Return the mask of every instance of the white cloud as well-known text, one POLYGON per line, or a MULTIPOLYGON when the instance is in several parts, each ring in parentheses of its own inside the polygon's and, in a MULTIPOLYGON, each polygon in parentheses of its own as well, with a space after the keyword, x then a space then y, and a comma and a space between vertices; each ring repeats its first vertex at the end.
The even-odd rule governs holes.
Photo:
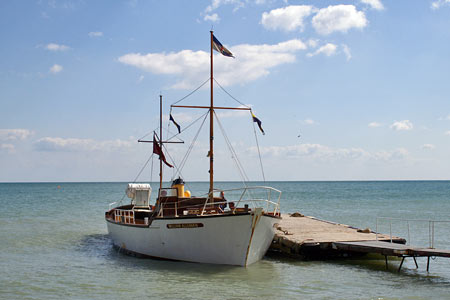
POLYGON ((308 53, 307 56, 310 57, 315 56, 319 54, 323 54, 327 56, 330 56, 335 54, 337 49, 337 46, 331 43, 327 43, 327 44, 321 47, 314 52, 312 53, 308 53))
POLYGON ((4 151, 10 153, 14 153, 15 151, 15 146, 12 144, 1 144, 0 142, 0 152, 4 151))
POLYGON ((434 10, 438 9, 445 5, 450 5, 450 0, 436 0, 438 1, 433 1, 431 4, 431 8, 434 10))
POLYGON ((398 148, 390 151, 385 151, 385 150, 377 152, 373 154, 372 158, 376 160, 387 161, 394 161, 401 160, 405 159, 409 157, 409 153, 406 149, 402 148, 398 148))
POLYGON ((316 48, 318 45, 319 40, 311 39, 307 41, 307 45, 312 48, 316 48))
POLYGON ((372 9, 379 10, 383 10, 384 8, 384 6, 380 0, 361 0, 362 3, 369 5, 372 9))
POLYGON ((226 5, 234 5, 234 7, 233 11, 235 11, 245 6, 245 1, 241 0, 212 0, 211 4, 205 9, 205 13, 209 13, 215 10, 221 6, 226 5))
POLYGON ((320 9, 318 13, 314 16, 312 20, 312 24, 315 29, 319 34, 326 35, 330 34, 336 31, 345 32, 352 28, 357 28, 361 29, 367 26, 368 22, 363 11, 357 11, 354 5, 336 5, 334 6, 329 6, 326 8, 320 9))
POLYGON ((450 120, 450 114, 446 115, 448 116, 443 117, 439 117, 438 119, 439 121, 446 120, 450 120))
POLYGON ((65 51, 70 49, 71 48, 65 45, 61 45, 53 43, 50 43, 45 46, 45 49, 52 51, 65 51))
POLYGON ((103 32, 102 32, 96 31, 98 32, 90 32, 88 33, 89 37, 99 37, 103 36, 103 32))
MULTIPOLYGON (((272 45, 253 45, 243 44, 227 48, 235 55, 236 59, 232 59, 216 53, 215 60, 221 62, 215 65, 215 76, 223 86, 228 86, 240 83, 242 84, 253 81, 270 73, 270 69, 283 64, 296 62, 295 52, 306 49, 306 46, 301 40, 295 39, 272 45)), ((199 78, 207 78, 209 74, 209 53, 204 51, 183 50, 178 52, 163 53, 151 53, 147 54, 133 53, 127 54, 118 58, 119 62, 156 74, 178 75, 183 77, 171 87, 176 88, 183 89, 195 87, 199 82, 199 78)))
POLYGON ((431 144, 424 144, 423 146, 422 144, 422 149, 433 150, 436 148, 435 145, 431 144))
MULTIPOLYGON (((388 151, 383 150, 372 153, 361 148, 334 148, 318 144, 298 144, 300 145, 275 146, 261 147, 260 150, 262 155, 275 157, 279 157, 293 159, 299 159, 304 157, 318 161, 328 161, 326 162, 343 160, 376 161, 382 161, 387 162, 403 160, 409 158, 409 153, 405 148, 400 148, 388 151)), ((255 154, 257 153, 256 147, 253 147, 248 150, 255 154)))
POLYGON ((370 128, 375 128, 380 127, 383 125, 377 122, 372 122, 368 124, 369 129, 370 128))
POLYGON ((450 129, 449 131, 447 131, 443 134, 450 136, 450 129))
MULTIPOLYGON (((261 147, 261 155, 265 155, 277 157, 297 158, 304 157, 311 157, 317 159, 323 160, 348 159, 355 159, 367 157, 369 154, 368 152, 362 149, 358 148, 337 148, 337 149, 318 144, 298 144, 300 145, 278 146, 261 147)), ((251 148, 251 152, 257 151, 256 148, 251 148)))
POLYGON ((315 125, 319 124, 315 121, 309 118, 307 120, 306 118, 303 122, 304 124, 309 125, 315 125))
POLYGON ((278 30, 291 31, 297 30, 304 31, 304 19, 313 13, 315 9, 313 6, 307 5, 293 5, 282 8, 274 9, 269 12, 265 12, 262 14, 261 23, 266 29, 274 30, 278 30))
POLYGON ((413 129, 413 124, 408 120, 405 120, 401 121, 396 121, 389 127, 392 129, 398 131, 406 130, 410 130, 413 129))
POLYGON ((129 141, 118 140, 120 139, 105 141, 96 141, 92 139, 65 138, 53 137, 46 137, 38 140, 34 143, 34 149, 38 151, 53 152, 68 152, 91 151, 105 151, 120 150, 125 148, 129 148, 133 143, 129 141))
POLYGON ((33 134, 33 132, 27 129, 0 129, 0 141, 8 141, 23 140, 27 138, 29 136, 33 134))
POLYGON ((64 68, 60 65, 56 64, 54 64, 50 69, 49 71, 54 74, 61 72, 63 69, 64 68))
POLYGON ((341 45, 342 49, 343 52, 346 57, 346 60, 349 61, 352 57, 350 50, 350 48, 345 44, 343 44, 341 45))
POLYGON ((220 18, 217 13, 213 13, 215 14, 209 15, 208 14, 204 16, 204 21, 207 21, 216 22, 220 21, 220 18))
POLYGON ((145 77, 143 76, 145 75, 140 75, 137 82, 139 84, 143 81, 145 77))

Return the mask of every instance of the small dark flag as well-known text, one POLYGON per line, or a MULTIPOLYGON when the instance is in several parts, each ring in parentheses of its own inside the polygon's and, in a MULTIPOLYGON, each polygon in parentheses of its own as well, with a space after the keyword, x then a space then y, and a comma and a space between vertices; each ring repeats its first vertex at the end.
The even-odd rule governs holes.
POLYGON ((179 133, 181 133, 181 128, 179 124, 175 121, 171 114, 170 115, 170 116, 169 120, 172 121, 177 128, 179 133))
POLYGON ((256 122, 263 135, 265 135, 265 133, 263 129, 262 128, 262 122, 252 113, 253 122, 256 122))
POLYGON ((159 155, 160 160, 162 160, 168 167, 173 168, 173 166, 167 162, 163 152, 156 138, 156 136, 154 133, 153 140, 153 153, 159 155))
POLYGON ((218 51, 219 52, 223 55, 225 56, 232 57, 234 58, 233 54, 219 42, 215 36, 213 34, 213 46, 214 50, 218 51))

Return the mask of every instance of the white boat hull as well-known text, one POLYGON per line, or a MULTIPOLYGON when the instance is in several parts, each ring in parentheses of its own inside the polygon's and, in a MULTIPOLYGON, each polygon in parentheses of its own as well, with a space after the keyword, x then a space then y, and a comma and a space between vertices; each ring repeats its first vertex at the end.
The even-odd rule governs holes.
POLYGON ((186 218, 168 218, 154 219, 149 227, 140 227, 115 223, 111 221, 107 221, 108 232, 115 246, 128 251, 148 256, 166 259, 204 263, 221 264, 247 266, 259 260, 264 256, 272 241, 275 231, 275 225, 279 219, 262 214, 262 209, 257 209, 248 214, 223 215, 186 218))

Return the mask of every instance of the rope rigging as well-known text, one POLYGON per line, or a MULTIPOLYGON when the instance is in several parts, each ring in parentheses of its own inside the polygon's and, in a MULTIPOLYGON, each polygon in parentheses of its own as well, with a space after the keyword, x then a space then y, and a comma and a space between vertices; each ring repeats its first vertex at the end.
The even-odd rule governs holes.
POLYGON ((133 181, 133 183, 136 183, 137 180, 145 168, 149 162, 150 160, 153 156, 154 155, 153 152, 152 153, 145 163, 143 167, 141 169, 138 174, 133 181))
MULTIPOLYGON (((173 164, 175 170, 176 169, 178 173, 178 175, 179 173, 181 177, 182 176, 181 171, 177 165, 176 165, 175 161, 172 157, 167 149, 163 143, 163 148, 165 149, 165 153, 166 153, 173 164)), ((172 182, 174 178, 172 178, 171 180, 172 182)))
POLYGON ((203 114, 199 117, 196 119, 191 123, 182 129, 180 133, 177 133, 172 136, 171 137, 167 139, 167 141, 171 141, 171 140, 179 135, 192 126, 203 117, 209 113, 208 110, 207 112, 203 114))
POLYGON ((225 140, 228 148, 232 156, 233 161, 234 161, 239 172, 241 176, 244 186, 247 186, 246 183, 249 179, 245 172, 244 168, 239 160, 237 155, 231 143, 228 138, 224 129, 219 119, 216 114, 217 113, 214 113, 220 129, 225 140))
MULTIPOLYGON (((176 138, 179 139, 179 135, 190 128, 195 124, 202 120, 198 130, 195 135, 180 163, 177 165, 164 144, 162 146, 167 154, 174 167, 171 180, 178 176, 182 176, 182 171, 194 147, 200 133, 211 110, 209 110, 201 115, 185 127, 184 127, 176 133, 170 132, 170 121, 167 125, 167 132, 169 136, 166 141, 170 141, 176 138)), ((246 182, 250 181, 241 162, 219 119, 217 114, 214 111, 214 116, 218 124, 231 155, 231 157, 235 164, 244 186, 247 186, 246 182)), ((254 123, 252 122, 258 154, 261 172, 264 182, 266 181, 257 134, 254 123)), ((250 109, 250 113, 253 114, 250 106, 245 104, 237 99, 230 93, 213 77, 214 82, 220 87, 220 89, 224 92, 232 99, 242 106, 250 109)), ((206 83, 210 82, 210 78, 209 78, 190 93, 173 103, 170 107, 170 117, 172 113, 172 106, 177 104, 189 97, 203 87, 206 83)), ((153 152, 138 174, 133 182, 137 180, 152 158, 151 182, 153 179, 153 152)), ((150 135, 153 131, 140 138, 140 141, 150 135)))
POLYGON ((251 107, 243 103, 230 94, 229 92, 222 87, 218 81, 214 78, 214 80, 219 87, 231 98, 243 106, 248 108, 252 108, 251 107))
MULTIPOLYGON (((135 178, 132 183, 136 183, 137 180, 148 164, 151 158, 152 160, 152 172, 153 170, 153 159, 154 154, 152 153, 145 163, 144 164, 144 165, 139 172, 135 178)), ((121 203, 127 194, 125 192, 122 197, 117 203, 121 203)), ((152 174, 151 172, 151 176, 152 178, 152 174)))
POLYGON ((181 161, 180 164, 179 172, 171 179, 173 179, 179 174, 181 177, 181 171, 184 167, 190 154, 191 153, 193 148, 206 120, 208 115, 208 112, 203 115, 204 117, 202 122, 199 128, 190 145, 185 155, 181 161))
MULTIPOLYGON (((234 162, 242 180, 244 187, 247 187, 247 182, 250 181, 241 162, 218 117, 215 111, 208 110, 207 112, 201 115, 181 130, 179 125, 172 119, 172 106, 177 104, 186 99, 202 88, 206 83, 210 82, 211 78, 209 78, 191 92, 175 102, 170 107, 170 119, 174 122, 179 132, 174 134, 170 130, 170 121, 167 124, 167 135, 172 135, 165 141, 170 141, 176 138, 182 141, 178 136, 183 132, 187 130, 199 121, 202 120, 201 124, 179 165, 176 164, 164 143, 161 144, 172 163, 174 167, 171 182, 177 175, 182 177, 182 171, 192 151, 209 114, 213 113, 215 114, 211 118, 215 117, 231 155, 231 157, 234 162)), ((153 182, 154 153, 152 152, 142 167, 133 181, 135 183, 149 163, 151 159, 150 182, 153 182)), ((232 95, 214 78, 212 78, 219 87, 224 92, 232 99, 238 103, 243 107, 248 108, 253 118, 257 118, 253 114, 251 107, 240 101, 232 95)), ((264 182, 266 181, 262 162, 260 149, 254 122, 253 123, 253 127, 262 175, 264 182)), ((162 125, 147 133, 138 140, 141 141, 154 132, 162 127, 162 125)), ((126 195, 125 193, 119 202, 122 202, 126 195)))
POLYGON ((253 130, 254 128, 254 134, 256 142, 258 153, 259 160, 260 164, 261 171, 262 173, 263 181, 266 182, 264 170, 261 156, 259 144, 256 131, 255 124, 252 120, 253 130))
POLYGON ((159 126, 157 127, 153 130, 145 134, 145 135, 138 139, 138 141, 142 140, 151 134, 159 129, 159 126))
MULTIPOLYGON (((181 175, 181 170, 183 169, 197 139, 197 138, 209 112, 209 111, 195 120, 190 124, 178 132, 167 139, 169 141, 176 137, 183 132, 188 129, 201 119, 203 118, 202 123, 192 142, 183 158, 177 171, 173 173, 173 179, 177 175, 181 175)), ((225 141, 241 177, 241 178, 245 186, 247 185, 244 183, 250 181, 247 175, 241 162, 240 162, 236 152, 233 147, 216 113, 214 111, 214 115, 218 123, 224 137, 225 141)), ((263 180, 264 182, 266 181, 258 139, 255 127, 254 122, 252 121, 258 155, 259 162, 263 180)), ((222 91, 226 93, 229 97, 235 101, 243 107, 249 108, 252 116, 253 116, 253 112, 250 106, 243 103, 236 98, 229 92, 213 77, 214 82, 219 86, 222 91)), ((193 94, 206 84, 211 79, 209 79, 204 82, 198 87, 194 90, 188 94, 172 104, 170 108, 170 116, 172 113, 172 106, 177 104, 184 100, 193 94)), ((170 121, 168 127, 168 129, 170 125, 170 121)), ((169 158, 173 161, 171 157, 169 158)))
POLYGON ((200 85, 200 86, 195 89, 190 93, 187 95, 183 97, 177 101, 171 104, 173 105, 177 104, 187 98, 193 94, 206 84, 206 83, 210 81, 210 78, 209 78, 204 82, 200 85))

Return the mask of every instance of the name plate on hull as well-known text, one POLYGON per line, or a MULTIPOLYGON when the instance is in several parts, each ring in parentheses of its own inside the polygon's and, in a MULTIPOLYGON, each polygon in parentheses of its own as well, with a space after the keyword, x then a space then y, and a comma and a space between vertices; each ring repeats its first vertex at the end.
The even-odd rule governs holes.
POLYGON ((167 228, 170 229, 188 228, 195 228, 204 227, 203 223, 184 223, 180 224, 167 224, 167 228))

